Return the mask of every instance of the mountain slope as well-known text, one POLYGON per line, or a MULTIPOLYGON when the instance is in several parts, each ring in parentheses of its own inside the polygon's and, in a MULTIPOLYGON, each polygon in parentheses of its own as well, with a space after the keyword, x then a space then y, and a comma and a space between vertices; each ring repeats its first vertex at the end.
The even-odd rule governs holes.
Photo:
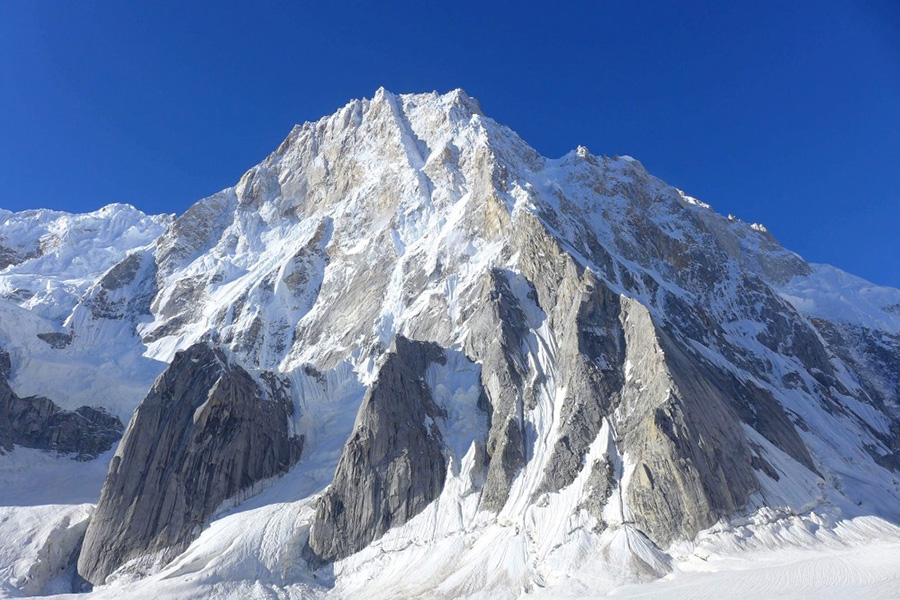
MULTIPOLYGON (((304 439, 300 461, 279 481, 252 479, 219 511, 208 496, 178 496, 190 524, 171 547, 157 544, 118 571, 93 566, 108 561, 102 549, 126 534, 127 521, 112 519, 94 529, 78 567, 102 595, 168 586, 177 596, 241 595, 258 586, 292 595, 353 594, 394 595, 504 595, 575 582, 597 592, 670 573, 709 538, 724 549, 771 538, 775 531, 821 530, 809 543, 859 529, 895 541, 900 510, 900 291, 873 286, 830 267, 810 265, 781 246, 763 227, 716 214, 711 208, 656 179, 631 157, 595 157, 582 147, 557 160, 542 157, 512 132, 488 118, 465 92, 397 96, 380 89, 371 100, 353 101, 330 117, 296 127, 278 149, 233 187, 199 202, 160 232, 93 275, 76 302, 37 312, 57 318, 68 343, 42 352, 66 364, 88 364, 107 343, 116 349, 102 370, 122 388, 144 386, 171 363, 161 382, 185 377, 191 366, 176 354, 198 343, 215 348, 260 387, 276 376, 294 406, 280 417, 285 432, 304 439), (422 565, 421 580, 402 576, 414 564, 422 565)), ((164 485, 145 490, 114 485, 115 461, 96 514, 127 505, 170 506, 175 499, 164 485)), ((39 386, 26 367, 34 343, 23 331, 4 334, 23 349, 12 366, 12 385, 39 386)), ((148 456, 127 467, 136 470, 173 460, 166 443, 138 453, 134 433, 124 439, 117 455, 148 456)), ((139 396, 133 391, 99 402, 120 414, 136 407, 139 396)), ((252 425, 240 424, 216 434, 249 440, 252 425)), ((130 431, 156 402, 157 390, 138 407, 130 431)), ((158 427, 193 428, 173 415, 158 427)), ((237 461, 244 453, 222 440, 237 461)))

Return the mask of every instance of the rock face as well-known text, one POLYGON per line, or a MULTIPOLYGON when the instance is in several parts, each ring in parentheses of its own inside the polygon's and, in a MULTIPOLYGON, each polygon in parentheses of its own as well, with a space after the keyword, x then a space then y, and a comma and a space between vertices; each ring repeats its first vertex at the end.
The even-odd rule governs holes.
POLYGON ((50 400, 42 397, 13 398, 8 404, 9 425, 12 432, 12 443, 25 447, 51 451, 63 454, 71 454, 78 460, 91 460, 111 448, 122 436, 123 426, 120 420, 101 409, 85 406, 72 411, 63 410, 50 400))
POLYGON ((360 407, 353 433, 345 445, 331 488, 317 501, 315 518, 309 535, 309 547, 315 560, 329 562, 349 556, 383 535, 389 528, 403 524, 420 512, 441 493, 446 475, 446 460, 442 452, 443 440, 436 421, 447 417, 436 403, 424 381, 425 370, 431 362, 444 362, 443 353, 437 345, 410 341, 398 335, 385 358, 377 377, 360 407))
POLYGON ((78 573, 89 582, 100 585, 110 573, 129 560, 151 553, 159 553, 163 561, 177 555, 198 535, 205 522, 221 503, 260 481, 283 473, 299 459, 303 440, 288 433, 288 420, 292 407, 282 383, 272 376, 264 389, 241 367, 230 363, 223 353, 203 343, 177 354, 167 371, 161 376, 137 410, 114 457, 95 512, 88 527, 78 565, 78 573))
POLYGON ((490 406, 491 424, 487 452, 491 460, 482 496, 482 507, 497 512, 507 501, 512 481, 526 462, 526 452, 524 432, 526 403, 532 408, 534 403, 533 389, 527 386, 527 363, 524 357, 525 338, 528 333, 527 319, 518 299, 511 289, 507 274, 499 269, 492 269, 486 277, 479 308, 471 318, 471 332, 467 339, 467 351, 473 358, 483 362, 482 383, 490 406))
POLYGON ((63 410, 48 398, 36 396, 19 398, 10 387, 7 380, 11 373, 11 361, 8 353, 0 349, 0 453, 11 450, 15 445, 69 455, 78 460, 90 460, 107 451, 122 436, 123 426, 120 420, 100 408, 83 406, 73 411, 63 410))
POLYGON ((718 385, 715 373, 674 345, 666 333, 657 329, 645 308, 626 302, 623 318, 628 361, 634 366, 621 393, 620 417, 616 421, 624 452, 628 452, 635 467, 626 497, 638 528, 663 549, 677 539, 692 538, 696 533, 744 507, 759 484, 751 464, 751 454, 745 440, 737 414, 730 405, 729 392, 718 385))
POLYGON ((9 353, 1 349, 0 350, 0 380, 4 381, 8 380, 11 374, 11 359, 9 353))

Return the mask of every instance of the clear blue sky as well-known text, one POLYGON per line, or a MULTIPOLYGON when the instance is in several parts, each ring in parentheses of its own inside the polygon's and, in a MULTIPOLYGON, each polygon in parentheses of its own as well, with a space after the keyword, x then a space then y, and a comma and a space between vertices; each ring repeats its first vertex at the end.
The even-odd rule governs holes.
POLYGON ((111 202, 128 202, 147 212, 181 212, 198 199, 234 184, 242 173, 274 150, 294 124, 328 115, 354 97, 370 97, 380 85, 396 92, 462 89, 479 98, 487 115, 513 128, 543 154, 556 158, 581 143, 597 154, 628 154, 640 159, 651 172, 724 213, 763 223, 788 247, 813 262, 829 262, 878 283, 900 287, 900 3, 896 0, 723 1, 455 2, 43 2, 0 0, 0 207, 16 210, 41 206, 83 212, 111 202))

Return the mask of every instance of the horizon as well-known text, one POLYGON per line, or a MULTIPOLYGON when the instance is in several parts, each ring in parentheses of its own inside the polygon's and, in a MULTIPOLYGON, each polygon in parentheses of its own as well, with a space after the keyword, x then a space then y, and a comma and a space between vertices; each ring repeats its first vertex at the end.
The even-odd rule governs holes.
POLYGON ((129 203, 147 214, 184 212, 193 202, 236 184, 241 175, 274 150, 295 124, 317 120, 382 86, 396 94, 463 89, 480 102, 485 115, 509 127, 543 155, 554 159, 581 145, 598 155, 632 155, 653 175, 712 206, 719 213, 762 224, 786 247, 810 262, 830 264, 880 285, 900 287, 900 34, 900 8, 884 0, 863 3, 827 2, 812 10, 766 2, 750 7, 659 4, 650 12, 631 7, 566 5, 556 9, 526 5, 516 12, 495 4, 482 9, 393 5, 388 9, 264 4, 268 11, 232 2, 214 12, 167 2, 151 11, 107 3, 0 4, 0 76, 9 83, 0 93, 0 126, 6 133, 0 157, 1 208, 14 211, 42 208, 86 213, 114 202, 129 203), (480 34, 476 19, 492 23, 489 36, 480 34))

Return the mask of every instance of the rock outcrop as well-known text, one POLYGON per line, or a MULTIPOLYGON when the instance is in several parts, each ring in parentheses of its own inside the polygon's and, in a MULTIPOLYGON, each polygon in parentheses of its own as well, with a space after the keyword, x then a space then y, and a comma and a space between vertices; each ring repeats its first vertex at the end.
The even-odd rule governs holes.
POLYGON ((178 353, 169 368, 161 375, 135 413, 110 466, 99 502, 88 527, 78 563, 78 574, 93 584, 102 584, 108 575, 129 560, 151 554, 163 562, 181 552, 200 532, 207 519, 225 501, 261 481, 286 472, 300 457, 303 438, 291 435, 288 422, 294 408, 283 386, 274 376, 265 377, 262 385, 240 366, 230 363, 222 351, 201 343, 178 353))
POLYGON ((529 386, 527 362, 524 355, 526 337, 529 333, 527 319, 519 300, 511 288, 508 274, 499 269, 492 269, 486 277, 477 309, 468 321, 470 330, 466 340, 466 350, 474 359, 482 362, 481 378, 486 397, 490 405, 491 427, 486 450, 490 461, 481 501, 483 508, 497 512, 506 503, 513 480, 525 464, 526 458, 524 411, 534 405, 534 390, 529 386))
POLYGON ((19 398, 6 381, 11 373, 10 355, 0 349, 0 454, 19 446, 69 455, 78 460, 90 460, 107 451, 122 436, 123 426, 119 419, 100 408, 82 406, 73 411, 63 410, 50 399, 38 396, 19 398))
POLYGON ((403 524, 420 512, 441 493, 446 475, 446 461, 442 452, 443 439, 436 422, 446 416, 433 399, 424 379, 425 371, 431 362, 444 362, 442 350, 434 344, 416 342, 398 336, 385 358, 375 381, 362 402, 352 436, 345 445, 332 485, 317 503, 315 518, 310 531, 309 546, 313 563, 334 561, 353 554, 384 534, 389 528, 403 524))

